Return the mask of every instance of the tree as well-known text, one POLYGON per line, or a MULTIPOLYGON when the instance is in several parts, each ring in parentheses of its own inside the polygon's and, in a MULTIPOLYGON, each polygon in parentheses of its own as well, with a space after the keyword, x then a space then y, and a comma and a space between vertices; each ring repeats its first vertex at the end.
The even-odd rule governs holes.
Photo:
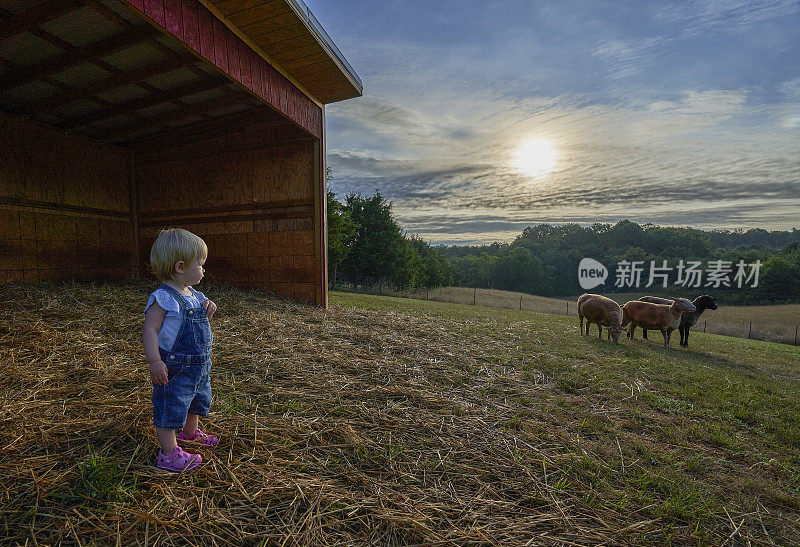
POLYGON ((428 287, 439 287, 453 284, 453 271, 452 267, 443 254, 432 247, 418 236, 412 236, 409 240, 409 242, 421 259, 422 265, 421 286, 428 287))
POLYGON ((341 266, 343 272, 354 284, 366 284, 381 283, 386 280, 390 280, 400 265, 404 241, 400 229, 391 212, 391 204, 376 190, 374 195, 366 198, 352 192, 346 196, 345 205, 355 225, 355 232, 351 240, 350 251, 341 266))
POLYGON ((348 210, 345 205, 336 200, 333 191, 328 191, 327 196, 328 228, 328 264, 329 272, 332 271, 333 275, 329 277, 334 289, 336 285, 337 271, 339 266, 346 258, 349 252, 352 239, 355 233, 356 227, 348 210))

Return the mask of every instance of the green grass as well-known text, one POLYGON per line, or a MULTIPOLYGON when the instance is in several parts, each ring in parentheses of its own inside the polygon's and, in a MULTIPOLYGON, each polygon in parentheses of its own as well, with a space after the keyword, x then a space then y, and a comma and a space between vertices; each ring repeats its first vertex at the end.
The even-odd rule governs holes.
MULTIPOLYGON (((796 518, 800 485, 800 347, 694 332, 691 348, 664 348, 661 336, 614 345, 595 336, 581 337, 574 317, 469 305, 333 292, 331 305, 437 318, 463 327, 467 323, 470 334, 484 339, 486 344, 513 341, 514 351, 496 356, 498 363, 524 363, 525 374, 502 388, 502 396, 515 408, 504 424, 508 430, 556 440, 570 447, 572 467, 557 481, 563 488, 584 491, 590 503, 613 503, 664 521, 663 536, 637 539, 644 542, 670 542, 670 526, 692 527, 694 540, 702 544, 724 541, 720 525, 731 514, 759 516, 756 526, 764 531, 760 541, 769 541, 785 532, 780 518, 796 518), (542 385, 552 388, 534 398, 528 393, 542 385), (588 460, 589 465, 574 467, 578 460, 588 460)), ((499 396, 496 389, 482 392, 487 398, 499 396)))
MULTIPOLYGON (((794 345, 797 328, 800 324, 800 304, 784 304, 786 305, 740 306, 721 305, 717 310, 706 311, 692 331, 692 335, 705 329, 709 333, 771 341, 794 345)), ((516 292, 491 289, 476 289, 465 287, 446 287, 408 294, 410 298, 462 304, 476 304, 483 307, 519 309, 559 315, 575 315, 577 296, 551 298, 516 292)), ((621 305, 645 295, 669 296, 669 293, 656 290, 633 293, 611 293, 607 295, 621 305)), ((384 289, 384 294, 391 296, 399 296, 384 289)))

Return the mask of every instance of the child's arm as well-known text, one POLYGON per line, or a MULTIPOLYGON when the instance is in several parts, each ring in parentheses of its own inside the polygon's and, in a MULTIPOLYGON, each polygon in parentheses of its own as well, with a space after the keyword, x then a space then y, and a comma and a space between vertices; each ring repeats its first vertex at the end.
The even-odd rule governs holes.
POLYGON ((168 379, 168 371, 166 365, 162 360, 160 355, 158 341, 158 334, 166 314, 166 311, 155 302, 147 310, 145 318, 143 341, 145 356, 149 366, 151 379, 154 384, 162 385, 167 383, 168 379))

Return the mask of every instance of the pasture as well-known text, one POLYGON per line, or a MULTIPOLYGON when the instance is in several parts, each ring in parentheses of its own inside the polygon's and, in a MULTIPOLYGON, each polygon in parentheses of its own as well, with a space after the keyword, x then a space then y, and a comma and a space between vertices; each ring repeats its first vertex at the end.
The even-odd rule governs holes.
POLYGON ((800 347, 694 333, 691 347, 664 349, 658 337, 613 345, 596 337, 579 337, 577 318, 536 312, 334 292, 328 311, 222 286, 200 287, 220 305, 211 325, 215 333, 213 414, 203 423, 222 439, 216 450, 203 449, 204 465, 192 474, 164 476, 151 468, 157 446, 151 424, 149 380, 141 349, 142 309, 153 284, 0 286, 5 313, 0 318, 0 534, 14 544, 168 543, 320 545, 347 543, 393 545, 460 543, 493 545, 546 544, 800 544, 800 347))
MULTIPOLYGON (((708 333, 784 343, 794 345, 800 324, 800 304, 749 306, 730 306, 721 304, 718 310, 707 311, 703 314, 699 323, 692 328, 692 334, 700 332, 705 328, 708 333)), ((528 310, 543 313, 576 315, 577 311, 576 304, 578 296, 559 298, 544 297, 522 293, 489 289, 476 289, 464 287, 444 287, 421 292, 397 294, 383 287, 382 292, 387 295, 425 299, 462 304, 472 304, 491 307, 528 310)), ((623 305, 628 301, 637 299, 648 294, 665 297, 670 295, 661 291, 643 292, 636 293, 609 293, 605 295, 623 305)), ((796 339, 800 345, 800 335, 796 339)))

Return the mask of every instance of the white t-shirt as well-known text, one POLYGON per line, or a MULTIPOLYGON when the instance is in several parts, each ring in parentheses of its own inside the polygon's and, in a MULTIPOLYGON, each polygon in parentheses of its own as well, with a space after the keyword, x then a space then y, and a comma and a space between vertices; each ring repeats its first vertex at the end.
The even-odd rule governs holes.
MULTIPOLYGON (((155 301, 163 309, 167 311, 159 333, 159 347, 166 351, 171 351, 173 346, 182 322, 182 316, 180 312, 180 307, 172 292, 162 288, 159 288, 151 294, 144 311, 146 312, 155 301)), ((187 307, 192 308, 201 307, 201 303, 208 299, 202 292, 196 291, 194 295, 181 295, 185 299, 187 307)))

